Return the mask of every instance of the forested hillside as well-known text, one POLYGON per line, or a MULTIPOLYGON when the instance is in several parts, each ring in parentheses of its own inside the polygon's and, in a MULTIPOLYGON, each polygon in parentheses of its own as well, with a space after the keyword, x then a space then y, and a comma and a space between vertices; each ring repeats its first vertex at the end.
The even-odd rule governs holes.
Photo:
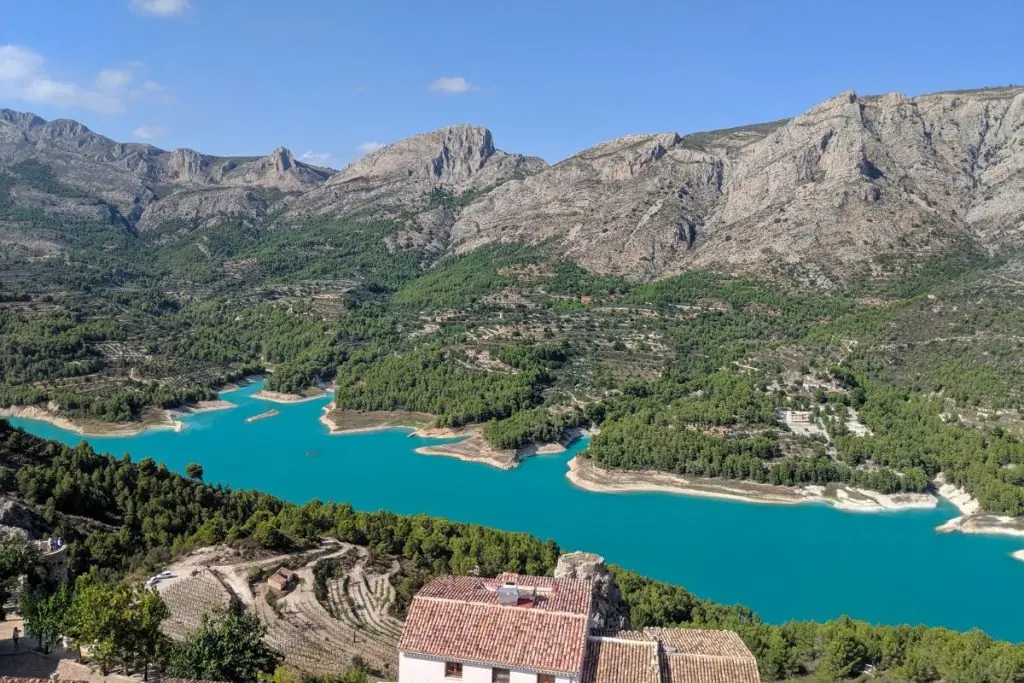
POLYGON ((51 261, 8 262, 0 296, 0 406, 41 406, 70 417, 118 421, 141 420, 152 410, 209 398, 226 382, 271 368, 268 388, 297 394, 316 382, 335 382, 337 407, 355 410, 407 410, 434 414, 440 426, 486 422, 486 438, 503 449, 552 440, 571 427, 600 426, 589 453, 602 467, 663 470, 693 476, 733 478, 788 485, 840 482, 889 493, 926 490, 939 471, 980 499, 986 511, 1024 515, 1024 447, 1021 443, 1022 262, 1015 255, 995 258, 971 251, 945 254, 894 279, 863 279, 840 291, 827 292, 701 271, 645 284, 588 272, 553 255, 547 245, 499 245, 429 264, 415 251, 390 253, 379 239, 395 227, 385 223, 321 221, 287 233, 227 224, 212 232, 164 242, 109 244, 112 234, 73 231, 70 264, 51 261), (809 433, 794 432, 783 418, 787 411, 807 411, 815 428, 809 433), (200 271, 190 253, 207 253, 200 271))
POLYGON ((492 446, 510 449, 559 438, 575 427, 599 427, 588 454, 602 468, 643 469, 789 485, 842 483, 889 493, 925 491, 940 473, 975 496, 991 513, 1024 516, 1021 362, 1024 345, 1024 261, 1015 238, 1016 129, 967 142, 936 133, 928 150, 898 148, 890 124, 951 122, 971 132, 985 116, 1012 124, 1023 109, 1020 89, 1001 88, 913 98, 841 95, 790 121, 687 136, 633 136, 588 149, 554 166, 497 150, 487 129, 461 125, 391 144, 337 173, 302 164, 280 149, 266 157, 225 158, 116 143, 70 121, 47 121, 4 109, 0 153, 0 408, 30 407, 80 421, 159 422, 163 410, 214 397, 218 388, 248 375, 270 371, 268 389, 291 393, 334 382, 339 410, 429 412, 440 427, 480 423, 492 446), (757 168, 779 182, 759 191, 757 168), (566 216, 576 216, 581 233, 568 229, 566 216), (581 217, 576 204, 597 207, 581 217), (777 242, 757 249, 769 233, 777 242), (628 260, 613 259, 618 244, 628 260))
MULTIPOLYGON (((136 463, 94 453, 87 444, 73 448, 35 438, 0 421, 0 493, 35 506, 52 532, 68 540, 72 571, 82 576, 73 592, 47 593, 56 587, 36 585, 32 600, 84 606, 104 614, 103 604, 119 599, 126 587, 111 586, 120 578, 162 568, 172 556, 198 546, 224 542, 273 551, 302 549, 316 544, 324 534, 371 548, 374 553, 400 557, 403 569, 398 588, 400 610, 424 581, 439 573, 477 571, 490 577, 504 571, 545 575, 554 569, 560 550, 554 542, 421 516, 400 516, 387 512, 361 513, 344 504, 312 502, 298 507, 259 493, 226 490, 172 473, 148 459, 136 463)), ((819 680, 837 680, 862 671, 870 664, 891 681, 959 680, 1013 681, 1024 675, 1024 647, 997 642, 978 632, 963 634, 943 629, 905 626, 878 627, 844 618, 823 624, 792 622, 781 626, 764 624, 748 608, 719 605, 697 598, 681 587, 666 585, 617 568, 615 574, 632 627, 686 625, 736 629, 755 653, 763 678, 773 681, 812 675, 819 680)), ((211 656, 212 633, 185 642, 183 648, 170 653, 153 651, 152 658, 171 657, 171 671, 202 673, 211 656)), ((0 579, 5 585, 34 560, 9 543, 0 547, 0 579)), ((263 661, 250 652, 246 666, 274 666, 272 651, 263 661)), ((252 634, 229 619, 222 633, 252 634)))

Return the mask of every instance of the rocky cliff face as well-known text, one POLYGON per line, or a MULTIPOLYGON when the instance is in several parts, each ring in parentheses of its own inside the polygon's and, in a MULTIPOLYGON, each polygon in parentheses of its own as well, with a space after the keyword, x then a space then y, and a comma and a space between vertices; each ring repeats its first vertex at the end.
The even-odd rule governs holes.
POLYGON ((50 166, 58 179, 91 195, 90 201, 48 201, 37 188, 13 188, 14 201, 35 202, 52 210, 107 217, 138 229, 157 227, 175 219, 210 226, 227 216, 289 224, 324 215, 401 219, 406 226, 390 246, 412 245, 436 254, 471 250, 488 243, 551 240, 565 255, 596 271, 645 280, 699 267, 739 272, 780 272, 804 281, 828 284, 874 269, 889 259, 919 259, 969 242, 994 252, 1024 244, 1024 88, 996 88, 910 97, 894 94, 871 98, 845 92, 790 120, 683 136, 673 133, 631 136, 600 144, 550 167, 538 159, 499 151, 486 128, 459 124, 387 146, 336 172, 302 164, 283 148, 260 158, 222 158, 187 150, 166 151, 147 145, 116 143, 70 120, 46 121, 32 115, 0 109, 0 169, 30 159, 50 166))
POLYGON ((529 178, 504 185, 464 210, 450 231, 455 249, 467 250, 492 241, 558 239, 571 257, 594 269, 633 276, 659 276, 697 267, 744 271, 793 266, 813 279, 840 279, 886 255, 909 257, 927 255, 969 238, 992 250, 1021 243, 1024 146, 1024 90, 1010 88, 907 98, 897 94, 868 98, 846 92, 791 120, 772 125, 684 137, 673 134, 623 138, 586 151, 529 178))

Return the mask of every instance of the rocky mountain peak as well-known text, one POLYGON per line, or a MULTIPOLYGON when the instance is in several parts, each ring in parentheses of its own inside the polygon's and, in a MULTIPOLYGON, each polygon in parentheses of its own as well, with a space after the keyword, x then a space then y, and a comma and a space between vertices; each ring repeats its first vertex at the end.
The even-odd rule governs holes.
POLYGON ((490 131, 483 127, 464 124, 459 124, 411 137, 386 146, 353 163, 332 179, 332 183, 346 183, 358 180, 373 182, 407 179, 430 185, 451 186, 459 185, 482 170, 491 158, 498 154, 490 131))
POLYGON ((45 120, 29 112, 20 112, 4 108, 0 108, 0 121, 12 124, 17 127, 23 130, 27 130, 46 124, 45 120))
POLYGON ((53 140, 68 138, 74 138, 93 133, 90 129, 83 124, 77 121, 69 119, 55 119, 44 124, 39 131, 41 137, 47 138, 53 140))
POLYGON ((286 172, 294 167, 296 163, 294 156, 290 150, 283 146, 279 146, 273 150, 269 157, 275 169, 279 172, 286 172))
POLYGON ((185 182, 197 182, 205 180, 205 173, 206 165, 203 158, 197 151, 187 148, 178 148, 171 152, 166 165, 168 178, 185 182))
POLYGON ((275 149, 267 156, 236 165, 231 162, 222 169, 224 175, 221 183, 233 186, 246 186, 271 188, 288 192, 309 190, 327 180, 332 173, 328 170, 310 166, 297 161, 291 151, 282 146, 275 149))

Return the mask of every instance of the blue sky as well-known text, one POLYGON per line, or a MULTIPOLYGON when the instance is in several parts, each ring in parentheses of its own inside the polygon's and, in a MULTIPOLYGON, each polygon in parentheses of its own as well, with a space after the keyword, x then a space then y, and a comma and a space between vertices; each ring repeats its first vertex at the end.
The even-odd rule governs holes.
POLYGON ((843 90, 913 93, 1024 82, 1024 2, 1009 0, 710 1, 701 3, 640 0, 393 1, 389 0, 54 0, 6 3, 0 14, 0 106, 35 112, 45 118, 71 117, 116 140, 143 140, 167 148, 185 146, 217 154, 264 154, 282 143, 302 157, 340 167, 374 146, 453 123, 468 122, 489 126, 499 147, 556 161, 597 142, 629 133, 706 130, 791 116, 843 90))

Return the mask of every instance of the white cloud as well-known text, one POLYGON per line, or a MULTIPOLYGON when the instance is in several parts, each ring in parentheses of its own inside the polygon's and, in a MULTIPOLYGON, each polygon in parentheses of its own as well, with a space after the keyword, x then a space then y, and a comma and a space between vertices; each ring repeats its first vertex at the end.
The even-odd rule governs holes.
POLYGON ((131 90, 130 96, 135 99, 144 99, 162 104, 175 104, 177 100, 172 93, 170 93, 166 87, 152 80, 145 80, 138 87, 131 90))
POLYGON ((137 12, 154 15, 163 18, 175 16, 183 13, 191 8, 191 4, 190 0, 131 0, 131 8, 137 12))
POLYGON ((166 128, 159 126, 147 125, 143 125, 133 129, 133 136, 139 139, 148 140, 161 138, 166 136, 167 132, 166 128))
MULTIPOLYGON (((113 114, 124 112, 124 104, 119 93, 106 90, 95 90, 70 82, 53 79, 46 72, 44 58, 31 50, 17 45, 0 45, 0 99, 18 100, 38 104, 43 104, 63 108, 83 108, 102 113, 113 114)), ((102 75, 98 80, 103 81, 102 75)))
POLYGON ((172 104, 176 100, 162 85, 151 80, 146 80, 135 86, 136 75, 145 68, 141 62, 128 62, 118 67, 101 69, 92 83, 81 85, 74 82, 55 79, 48 72, 44 58, 30 49, 16 45, 0 45, 0 100, 14 100, 63 108, 82 108, 106 114, 118 114, 124 112, 128 101, 140 101, 163 104, 172 104))
POLYGON ((126 87, 131 80, 133 75, 129 69, 102 69, 97 78, 97 85, 105 89, 110 90, 119 91, 126 87))
POLYGON ((300 159, 305 162, 310 164, 324 166, 328 165, 332 158, 332 154, 328 152, 321 152, 307 151, 300 156, 300 159))
POLYGON ((380 149, 386 145, 375 141, 371 141, 369 142, 365 142, 359 145, 358 149, 365 154, 369 154, 374 152, 380 149))
POLYGON ((472 84, 463 77, 442 77, 433 81, 428 87, 429 92, 436 92, 446 94, 461 94, 475 90, 478 90, 476 86, 472 84))
POLYGON ((18 82, 30 79, 42 70, 44 61, 41 56, 25 48, 13 45, 2 45, 0 49, 0 83, 18 82))

